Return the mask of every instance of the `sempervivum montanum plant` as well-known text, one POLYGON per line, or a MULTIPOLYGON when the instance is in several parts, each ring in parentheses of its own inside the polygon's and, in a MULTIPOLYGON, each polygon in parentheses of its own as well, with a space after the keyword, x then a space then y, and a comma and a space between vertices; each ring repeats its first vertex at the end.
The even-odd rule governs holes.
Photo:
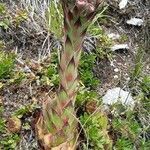
POLYGON ((81 53, 82 43, 88 27, 90 23, 96 14, 101 0, 61 0, 63 10, 64 14, 64 47, 60 57, 59 68, 60 84, 56 99, 50 100, 46 100, 43 104, 43 110, 36 124, 36 129, 37 135, 41 146, 42 144, 42 149, 47 150, 76 150, 77 128, 77 122, 75 116, 74 105, 77 91, 78 77, 78 70, 77 70, 81 53))

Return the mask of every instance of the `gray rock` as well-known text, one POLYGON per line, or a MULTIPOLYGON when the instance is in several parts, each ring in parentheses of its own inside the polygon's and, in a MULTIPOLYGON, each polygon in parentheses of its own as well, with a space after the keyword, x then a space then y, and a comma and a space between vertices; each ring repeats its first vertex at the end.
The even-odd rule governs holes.
POLYGON ((121 0, 119 4, 119 8, 121 9, 125 8, 128 2, 128 0, 121 0))
POLYGON ((134 102, 134 101, 130 93, 127 91, 122 90, 120 87, 115 87, 117 88, 109 89, 106 93, 102 98, 104 104, 107 105, 111 105, 117 103, 115 102, 120 102, 122 104, 130 107, 133 108, 135 103, 134 102))
POLYGON ((128 50, 129 48, 128 44, 117 44, 111 47, 112 52, 113 51, 125 49, 128 50))
POLYGON ((134 18, 136 17, 132 18, 129 20, 127 20, 127 24, 137 26, 142 26, 144 22, 142 19, 138 18, 134 18))

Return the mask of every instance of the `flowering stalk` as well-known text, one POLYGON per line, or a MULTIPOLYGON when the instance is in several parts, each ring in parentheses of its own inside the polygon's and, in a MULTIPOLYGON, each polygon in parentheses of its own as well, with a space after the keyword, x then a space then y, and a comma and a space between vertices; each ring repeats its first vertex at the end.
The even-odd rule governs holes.
POLYGON ((76 97, 78 80, 78 66, 81 54, 82 43, 88 27, 90 23, 96 14, 96 11, 100 3, 100 0, 61 0, 64 14, 64 46, 60 57, 59 68, 60 84, 56 99, 50 101, 46 101, 43 106, 43 111, 36 125, 36 129, 38 137, 41 142, 43 149, 47 150, 52 149, 58 149, 71 150, 75 149, 75 143, 77 136, 77 122, 75 116, 74 105, 76 97))

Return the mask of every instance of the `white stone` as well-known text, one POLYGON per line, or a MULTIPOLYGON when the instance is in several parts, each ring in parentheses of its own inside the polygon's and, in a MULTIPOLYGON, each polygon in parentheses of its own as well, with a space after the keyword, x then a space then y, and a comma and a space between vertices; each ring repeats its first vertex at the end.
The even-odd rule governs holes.
POLYGON ((31 72, 30 68, 27 66, 24 67, 24 72, 29 73, 31 72))
POLYGON ((115 67, 114 72, 119 72, 119 70, 120 69, 116 68, 115 67))
POLYGON ((126 77, 128 78, 125 80, 130 81, 130 77, 126 77))
POLYGON ((142 26, 144 22, 142 19, 138 18, 134 18, 136 17, 132 18, 129 20, 127 20, 127 24, 137 26, 142 26))
POLYGON ((118 79, 119 78, 118 75, 114 75, 114 79, 118 79))
POLYGON ((128 106, 132 108, 134 107, 134 101, 130 93, 127 91, 122 90, 120 87, 115 87, 117 88, 109 89, 106 93, 102 98, 104 104, 107 105, 111 105, 117 102, 120 102, 124 105, 128 106))
POLYGON ((119 34, 111 33, 107 35, 109 36, 108 37, 114 40, 117 39, 121 38, 120 37, 120 35, 119 34))
POLYGON ((122 49, 129 49, 129 48, 128 44, 117 44, 113 46, 112 45, 111 50, 114 51, 122 49))
POLYGON ((112 60, 110 63, 110 66, 115 67, 115 66, 112 60))
POLYGON ((128 2, 128 0, 121 0, 119 4, 119 8, 121 9, 125 8, 128 2))

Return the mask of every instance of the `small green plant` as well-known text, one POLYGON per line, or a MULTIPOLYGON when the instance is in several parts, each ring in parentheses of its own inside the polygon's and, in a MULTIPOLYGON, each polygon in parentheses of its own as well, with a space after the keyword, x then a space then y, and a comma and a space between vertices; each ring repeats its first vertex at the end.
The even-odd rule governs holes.
POLYGON ((5 28, 3 29, 8 29, 10 23, 9 18, 7 14, 7 10, 5 4, 4 3, 0 3, 0 19, 1 17, 0 23, 0 27, 5 28))
POLYGON ((5 30, 8 29, 10 23, 8 18, 6 18, 1 21, 0 22, 0 27, 4 28, 5 30))
POLYGON ((17 27, 24 21, 28 19, 28 15, 26 11, 24 10, 19 10, 16 14, 14 18, 14 23, 16 26, 17 27))
POLYGON ((6 13, 6 7, 4 3, 0 3, 0 13, 1 15, 6 13))
POLYGON ((0 51, 0 79, 6 78, 9 77, 9 74, 10 76, 12 69, 13 71, 15 59, 15 55, 13 54, 7 54, 3 52, 0 51))
POLYGON ((143 122, 140 117, 143 117, 145 120, 146 118, 144 114, 146 113, 143 110, 143 108, 140 108, 140 110, 128 110, 124 109, 124 110, 118 112, 118 114, 113 115, 112 124, 111 123, 114 134, 115 132, 116 139, 114 142, 114 146, 115 150, 128 150, 136 148, 137 149, 148 150, 149 141, 147 139, 146 141, 145 134, 146 136, 148 132, 149 134, 149 127, 148 123, 143 122), (143 113, 142 115, 140 114, 143 113))
POLYGON ((94 88, 97 87, 100 81, 99 80, 94 74, 92 70, 95 64, 95 60, 96 56, 95 54, 87 55, 89 54, 83 54, 81 58, 79 69, 80 78, 83 83, 86 87, 94 88))
POLYGON ((97 95, 96 91, 89 91, 88 89, 84 88, 85 89, 80 88, 78 94, 77 95, 76 104, 77 106, 81 106, 85 104, 85 103, 89 101, 96 100, 98 97, 98 93, 97 95))
POLYGON ((96 53, 98 57, 102 59, 107 58, 111 58, 112 57, 111 54, 110 48, 112 45, 112 40, 105 34, 101 34, 100 38, 99 39, 99 43, 96 49, 96 53))
POLYGON ((58 67, 57 65, 58 61, 57 54, 54 52, 51 53, 51 57, 50 61, 51 59, 51 64, 44 67, 43 68, 41 72, 42 72, 42 75, 41 80, 42 84, 52 86, 50 87, 58 86, 59 82, 58 67))
POLYGON ((140 82, 140 87, 141 91, 139 95, 140 102, 141 102, 145 110, 147 110, 149 113, 150 104, 150 100, 149 102, 150 98, 150 93, 149 95, 150 89, 150 75, 145 75, 147 76, 144 76, 141 83, 140 82))
POLYGON ((18 141, 19 143, 20 138, 18 134, 7 134, 7 136, 0 140, 0 148, 6 150, 14 150, 16 148, 18 141))
POLYGON ((122 137, 118 139, 115 146, 116 146, 116 150, 130 150, 134 149, 134 146, 132 142, 127 138, 122 137))
POLYGON ((17 134, 13 134, 8 132, 6 128, 6 121, 3 117, 3 112, 4 110, 2 106, 0 106, 0 149, 9 150, 14 150, 16 146, 20 139, 19 135, 17 134))
POLYGON ((99 25, 98 27, 98 24, 91 24, 89 28, 88 29, 88 33, 98 38, 99 38, 103 35, 101 34, 104 34, 104 32, 99 25))
POLYGON ((47 85, 54 86, 58 86, 59 82, 59 74, 58 76, 57 66, 55 64, 51 64, 45 71, 45 76, 43 76, 42 80, 46 82, 44 83, 47 83, 47 85))
POLYGON ((141 84, 141 88, 143 92, 147 95, 149 94, 150 88, 150 75, 145 75, 147 76, 144 76, 141 84))
POLYGON ((113 120, 113 125, 114 129, 115 129, 123 135, 121 136, 129 139, 134 143, 134 142, 136 139, 140 134, 141 133, 141 129, 140 125, 136 120, 132 119, 128 120, 128 119, 117 118, 113 120))
POLYGON ((63 17, 62 13, 63 14, 61 6, 59 2, 54 1, 50 1, 50 5, 48 10, 47 11, 46 15, 47 23, 47 27, 49 31, 54 33, 56 36, 60 38, 62 35, 62 29, 63 21, 63 17))
MULTIPOLYGON (((99 17, 100 19, 102 14, 100 13, 96 19, 95 17, 95 21, 92 23, 91 24, 89 28, 88 29, 88 33, 92 35, 97 38, 97 44, 96 53, 97 57, 101 58, 102 59, 106 57, 109 57, 107 58, 111 57, 111 53, 110 48, 111 47, 113 43, 112 39, 109 38, 103 29, 102 29, 97 20, 99 17)), ((107 8, 104 8, 104 12, 105 10, 107 8)))
POLYGON ((14 112, 13 115, 17 117, 17 118, 21 118, 25 115, 29 113, 33 112, 36 107, 35 104, 33 104, 29 105, 23 106, 14 112))
POLYGON ((17 10, 15 14, 16 15, 13 15, 10 13, 9 12, 7 9, 8 8, 4 5, 6 4, 0 3, 0 19, 1 17, 0 23, 0 27, 6 30, 12 25, 12 26, 15 25, 17 27, 24 21, 28 19, 28 15, 26 11, 27 10, 17 9, 17 10))
POLYGON ((104 114, 97 112, 92 115, 88 115, 86 112, 83 116, 80 117, 81 124, 82 124, 85 131, 86 139, 88 140, 86 145, 86 143, 85 142, 86 147, 84 146, 86 150, 96 150, 111 149, 112 145, 112 143, 109 137, 107 132, 108 126, 108 120, 106 116, 104 114))
POLYGON ((144 52, 142 48, 139 48, 137 51, 136 55, 135 56, 135 65, 131 74, 131 82, 134 83, 134 81, 138 79, 141 75, 143 68, 143 64, 144 52))

